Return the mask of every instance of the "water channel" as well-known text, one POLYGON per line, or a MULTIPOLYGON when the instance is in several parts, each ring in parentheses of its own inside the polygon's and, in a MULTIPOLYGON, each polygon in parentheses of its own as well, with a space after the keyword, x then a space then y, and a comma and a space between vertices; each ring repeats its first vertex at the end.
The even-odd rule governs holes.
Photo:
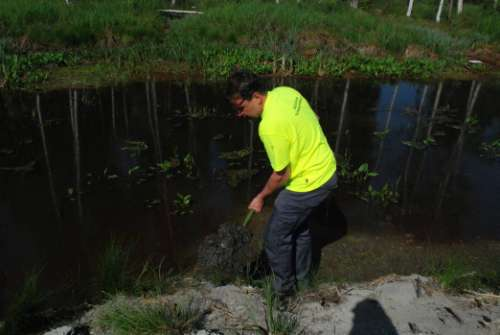
MULTIPOLYGON (((257 135, 258 121, 237 119, 224 97, 224 83, 165 82, 134 82, 129 85, 96 89, 69 89, 40 94, 0 91, 0 307, 31 269, 43 266, 45 286, 56 287, 77 276, 85 277, 92 272, 97 259, 111 239, 120 239, 134 246, 136 258, 164 259, 167 267, 188 268, 195 258, 197 246, 206 235, 215 231, 220 223, 230 220, 242 220, 249 200, 263 184, 270 169, 257 135), (244 149, 241 159, 232 159, 223 153, 244 149)), ((500 159, 484 150, 484 144, 500 137, 500 83, 476 81, 414 82, 384 82, 361 80, 296 79, 269 80, 270 85, 290 85, 299 89, 317 112, 326 135, 337 154, 349 158, 355 168, 364 163, 379 174, 369 181, 376 190, 387 184, 397 188, 400 200, 382 220, 366 208, 367 204, 354 195, 340 188, 336 198, 338 206, 345 214, 351 235, 360 232, 383 235, 386 229, 396 230, 401 234, 413 233, 417 240, 445 243, 478 240, 500 240, 500 159)))

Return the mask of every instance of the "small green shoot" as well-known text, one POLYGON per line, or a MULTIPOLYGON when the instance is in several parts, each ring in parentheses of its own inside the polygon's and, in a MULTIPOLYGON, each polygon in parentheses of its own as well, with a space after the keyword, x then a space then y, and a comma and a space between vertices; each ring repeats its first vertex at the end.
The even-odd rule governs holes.
POLYGON ((189 194, 184 195, 180 193, 177 193, 176 199, 174 201, 174 213, 178 215, 184 215, 191 214, 193 213, 192 206, 192 196, 189 194))

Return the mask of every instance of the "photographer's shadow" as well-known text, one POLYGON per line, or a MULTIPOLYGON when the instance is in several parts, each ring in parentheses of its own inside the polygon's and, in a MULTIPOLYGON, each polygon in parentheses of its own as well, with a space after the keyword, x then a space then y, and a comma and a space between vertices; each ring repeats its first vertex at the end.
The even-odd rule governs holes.
POLYGON ((390 319, 387 315, 382 307, 377 300, 367 298, 356 305, 352 311, 354 314, 353 327, 349 334, 350 335, 364 335, 368 334, 373 335, 398 335, 398 332, 390 319))

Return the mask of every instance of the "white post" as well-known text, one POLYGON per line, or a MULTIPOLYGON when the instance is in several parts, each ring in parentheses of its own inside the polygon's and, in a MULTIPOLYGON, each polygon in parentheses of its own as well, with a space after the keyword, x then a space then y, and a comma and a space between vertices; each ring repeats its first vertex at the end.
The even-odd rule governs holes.
POLYGON ((437 14, 436 17, 436 22, 440 23, 441 15, 444 3, 444 0, 440 0, 440 1, 437 14))
POLYGON ((460 15, 463 11, 463 0, 458 0, 457 3, 457 14, 460 15))
POLYGON ((496 10, 498 6, 498 0, 494 0, 494 9, 496 10))
POLYGON ((410 0, 409 3, 406 15, 408 17, 410 17, 412 12, 414 1, 415 0, 410 0))
POLYGON ((359 0, 351 0, 351 3, 350 4, 352 8, 358 8, 358 6, 359 0))

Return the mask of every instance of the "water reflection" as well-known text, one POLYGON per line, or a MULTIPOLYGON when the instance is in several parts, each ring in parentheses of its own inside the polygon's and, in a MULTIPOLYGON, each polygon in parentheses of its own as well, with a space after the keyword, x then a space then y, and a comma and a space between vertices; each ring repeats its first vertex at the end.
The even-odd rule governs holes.
POLYGON ((74 190, 77 202, 77 221, 81 224, 83 224, 83 220, 84 212, 83 214, 82 191, 81 166, 80 141, 79 129, 78 96, 78 91, 70 89, 68 92, 69 102, 70 120, 73 137, 74 166, 75 168, 75 190, 74 190))
POLYGON ((43 119, 42 114, 40 103, 40 96, 38 93, 36 96, 36 111, 38 120, 43 151, 47 173, 49 185, 50 193, 57 222, 61 225, 62 223, 61 212, 60 214, 59 204, 54 185, 54 181, 53 174, 51 166, 45 133, 45 127, 43 119))

